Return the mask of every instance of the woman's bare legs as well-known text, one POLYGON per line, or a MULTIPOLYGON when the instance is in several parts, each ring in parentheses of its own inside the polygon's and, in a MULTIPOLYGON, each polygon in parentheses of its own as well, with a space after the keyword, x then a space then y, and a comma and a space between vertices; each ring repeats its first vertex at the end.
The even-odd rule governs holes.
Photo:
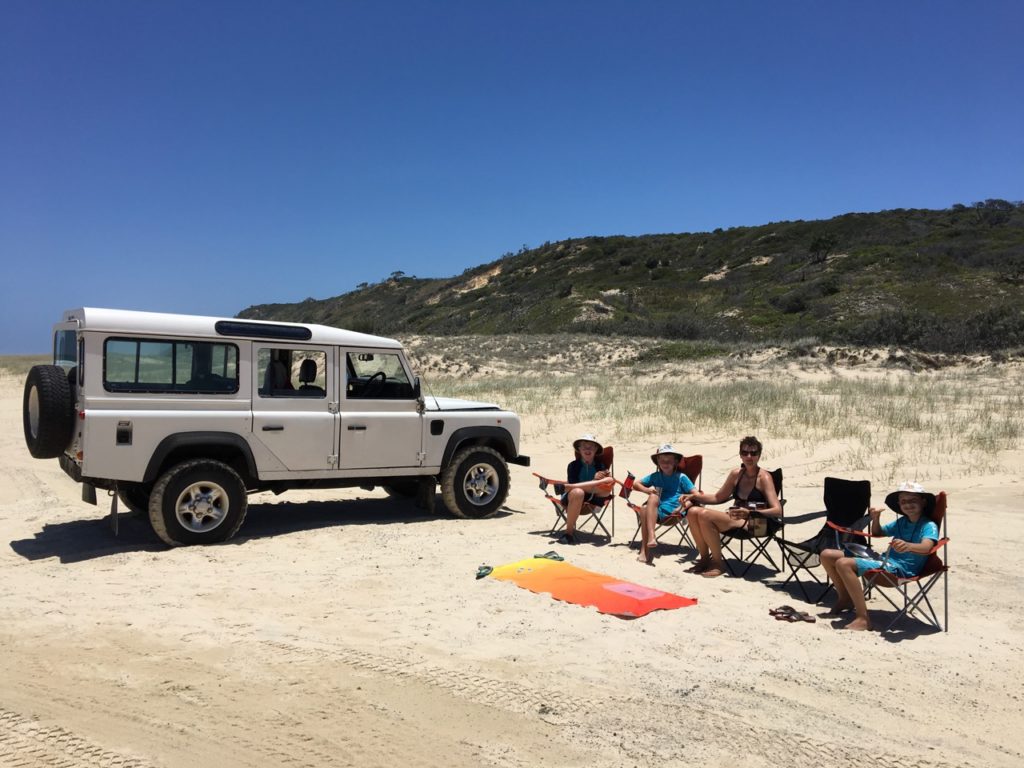
POLYGON ((725 565, 721 545, 721 533, 732 528, 740 527, 727 511, 704 507, 698 517, 701 536, 709 552, 710 559, 709 567, 701 574, 709 579, 723 575, 725 571, 725 565))
POLYGON ((698 553, 698 562, 689 570, 699 573, 708 569, 712 561, 709 546, 706 540, 701 519, 706 510, 702 507, 693 506, 688 510, 687 517, 690 533, 698 553))

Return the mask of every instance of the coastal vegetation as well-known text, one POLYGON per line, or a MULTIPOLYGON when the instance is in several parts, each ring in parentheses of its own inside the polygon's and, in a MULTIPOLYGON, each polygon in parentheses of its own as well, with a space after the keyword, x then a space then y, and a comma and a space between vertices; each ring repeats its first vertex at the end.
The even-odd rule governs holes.
POLYGON ((865 346, 894 345, 925 351, 959 353, 1018 349, 1024 345, 1024 203, 988 200, 941 210, 900 209, 871 213, 852 213, 821 221, 789 221, 703 233, 584 237, 519 250, 449 278, 419 278, 398 270, 379 282, 337 296, 294 303, 250 306, 241 317, 316 322, 389 336, 582 332, 606 336, 642 336, 698 342, 710 347, 732 342, 791 343, 801 339, 865 346))

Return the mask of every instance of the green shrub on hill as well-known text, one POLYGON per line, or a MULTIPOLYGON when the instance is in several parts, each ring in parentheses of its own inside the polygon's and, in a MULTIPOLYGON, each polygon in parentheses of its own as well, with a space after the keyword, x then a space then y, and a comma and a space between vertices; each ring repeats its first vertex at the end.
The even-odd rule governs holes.
POLYGON ((384 280, 332 298, 249 307, 240 317, 318 322, 376 334, 485 334, 587 332, 603 335, 658 336, 668 339, 760 343, 817 337, 820 341, 869 345, 890 344, 943 352, 995 351, 1024 345, 1024 204, 991 200, 942 210, 900 209, 875 213, 850 213, 825 221, 793 221, 699 233, 577 238, 508 254, 449 279, 420 279, 396 272, 384 280))

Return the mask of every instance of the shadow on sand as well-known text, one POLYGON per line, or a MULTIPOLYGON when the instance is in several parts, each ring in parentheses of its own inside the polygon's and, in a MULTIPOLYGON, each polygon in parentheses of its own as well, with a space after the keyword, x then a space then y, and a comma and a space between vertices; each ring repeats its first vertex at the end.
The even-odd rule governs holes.
MULTIPOLYGON (((250 541, 276 537, 303 531, 346 526, 412 524, 448 519, 454 524, 461 522, 450 516, 439 499, 432 514, 420 509, 410 501, 383 498, 330 501, 317 501, 250 504, 245 520, 237 536, 222 545, 243 546, 250 541)), ((74 563, 131 552, 160 552, 169 548, 154 535, 146 515, 122 513, 118 519, 118 534, 114 534, 108 517, 45 525, 33 538, 11 541, 10 546, 15 553, 30 561, 57 558, 62 563, 74 563)), ((515 514, 515 510, 503 506, 486 520, 496 520, 515 514)))

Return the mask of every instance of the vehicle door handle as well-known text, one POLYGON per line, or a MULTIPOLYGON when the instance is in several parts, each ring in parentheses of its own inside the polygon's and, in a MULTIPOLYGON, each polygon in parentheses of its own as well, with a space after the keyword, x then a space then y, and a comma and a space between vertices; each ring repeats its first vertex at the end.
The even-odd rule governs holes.
POLYGON ((267 425, 262 427, 262 431, 283 431, 285 426, 281 425, 267 425))
POLYGON ((351 425, 346 428, 350 431, 365 431, 367 426, 363 425, 351 425))

